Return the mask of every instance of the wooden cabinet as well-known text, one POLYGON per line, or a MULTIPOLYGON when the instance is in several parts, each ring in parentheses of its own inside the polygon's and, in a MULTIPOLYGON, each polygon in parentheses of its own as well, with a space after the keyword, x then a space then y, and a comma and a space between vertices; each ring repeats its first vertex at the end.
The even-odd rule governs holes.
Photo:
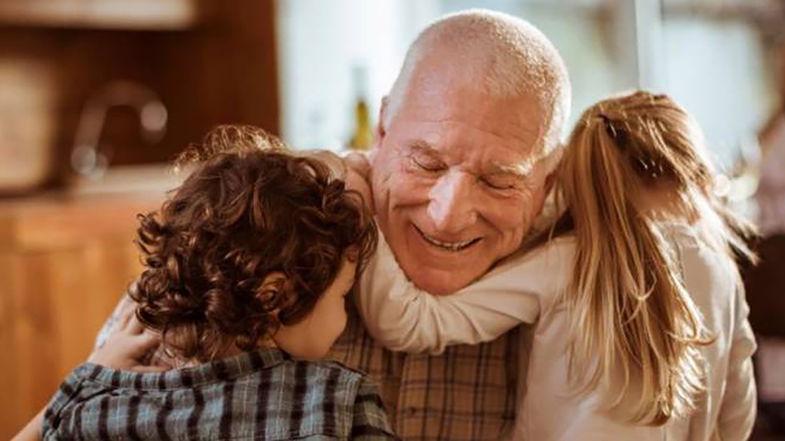
MULTIPOLYGON (((190 143, 198 141, 205 132, 217 124, 240 123, 257 125, 274 134, 279 134, 279 97, 273 0, 234 0, 230 2, 193 0, 0 0, 0 89, 4 94, 24 100, 27 125, 18 124, 20 105, 3 103, 12 99, 0 99, 0 128, 19 126, 25 142, 4 141, 10 135, 0 130, 0 157, 19 157, 34 150, 41 152, 37 161, 43 164, 26 174, 46 175, 37 179, 22 176, 16 180, 36 181, 38 185, 25 185, 25 191, 61 186, 73 174, 70 163, 79 125, 88 103, 101 102, 105 117, 96 143, 109 158, 111 166, 161 163, 170 161, 190 143), (110 102, 101 91, 118 82, 134 84, 152 92, 168 110, 166 131, 151 139, 140 130, 140 106, 110 102), (29 96, 38 96, 45 103, 32 109, 29 96), (10 74, 24 76, 25 82, 5 80, 10 74), (26 87, 20 93, 18 83, 26 87)), ((20 172, 0 160, 0 176, 20 172)), ((0 195, 3 191, 3 181, 0 177, 0 195)))
POLYGON ((153 210, 159 206, 162 198, 152 195, 60 197, 39 197, 0 204, 0 346, 5 354, 0 365, 0 388, 4 395, 0 402, 0 439, 8 439, 47 402, 63 378, 89 354, 98 330, 127 286, 140 271, 139 256, 133 241, 137 223, 135 214, 153 210))
POLYGON ((18 25, 75 28, 161 30, 182 29, 194 26, 199 20, 201 10, 197 0, 54 0, 3 0, 0 4, 0 23, 18 25))

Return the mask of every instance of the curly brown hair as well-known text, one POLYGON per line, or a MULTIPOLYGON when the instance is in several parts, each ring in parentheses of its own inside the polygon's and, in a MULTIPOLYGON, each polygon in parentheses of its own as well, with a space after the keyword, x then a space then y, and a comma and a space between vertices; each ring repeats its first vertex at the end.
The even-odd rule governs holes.
POLYGON ((337 276, 348 248, 357 246, 360 265, 366 261, 376 246, 376 229, 359 193, 346 189, 343 181, 331 175, 329 168, 320 161, 291 153, 279 142, 259 129, 246 126, 221 126, 208 133, 202 144, 192 146, 179 161, 194 164, 196 168, 159 211, 140 216, 137 243, 142 252, 145 269, 130 296, 138 303, 137 316, 148 327, 162 332, 164 345, 182 359, 210 360, 233 344, 243 350, 255 350, 263 338, 271 336, 280 325, 291 325, 304 318, 337 276), (271 272, 282 272, 287 280, 272 288, 262 283, 271 272))

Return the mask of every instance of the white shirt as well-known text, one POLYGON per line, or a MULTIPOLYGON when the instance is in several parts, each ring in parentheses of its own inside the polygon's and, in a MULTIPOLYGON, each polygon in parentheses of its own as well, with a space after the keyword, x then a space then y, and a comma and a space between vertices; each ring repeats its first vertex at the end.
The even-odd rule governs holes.
POLYGON ((513 439, 530 441, 571 440, 744 440, 749 436, 755 417, 755 388, 751 360, 755 347, 754 337, 747 321, 748 309, 738 282, 738 273, 733 262, 712 250, 693 235, 685 232, 674 236, 679 246, 686 285, 716 342, 701 349, 707 365, 707 392, 694 415, 685 420, 673 421, 661 427, 634 425, 614 418, 604 410, 605 400, 601 389, 579 396, 570 389, 567 373, 567 323, 565 310, 555 300, 567 289, 572 276, 575 243, 571 237, 559 238, 525 255, 500 265, 475 283, 451 295, 435 296, 420 290, 407 280, 381 234, 379 248, 361 279, 358 308, 371 335, 391 350, 439 354, 448 344, 474 344, 495 339, 520 323, 533 323, 521 367, 526 376, 521 379, 519 405, 513 439))

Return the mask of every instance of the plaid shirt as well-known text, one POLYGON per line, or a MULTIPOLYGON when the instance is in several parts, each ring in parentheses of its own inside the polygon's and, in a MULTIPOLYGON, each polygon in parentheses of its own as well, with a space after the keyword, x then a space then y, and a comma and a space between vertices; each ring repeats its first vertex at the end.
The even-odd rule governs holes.
POLYGON ((43 427, 43 440, 59 439, 244 440, 337 439, 383 440, 394 439, 377 391, 365 375, 334 362, 311 362, 293 361, 279 350, 261 350, 194 367, 150 374, 117 371, 89 363, 79 366, 62 384, 46 411, 43 427))
MULTIPOLYGON (((332 349, 329 358, 369 374, 373 381, 381 387, 381 395, 396 434, 406 440, 443 440, 466 441, 498 440, 511 429, 514 422, 519 371, 520 330, 516 329, 492 342, 475 345, 462 345, 450 346, 439 356, 409 354, 389 351, 377 344, 366 331, 357 314, 352 310, 347 328, 332 349)), ((98 336, 97 345, 101 345, 124 308, 132 307, 136 304, 126 294, 98 336)), ((151 365, 172 366, 162 350, 157 350, 148 360, 151 365)))
POLYGON ((519 374, 519 352, 520 330, 516 328, 495 341, 476 345, 451 345, 439 356, 400 353, 387 350, 375 342, 365 329, 357 315, 353 314, 345 332, 331 350, 330 357, 356 369, 367 372, 380 387, 385 405, 397 435, 406 440, 446 440, 463 441, 498 440, 512 428, 516 411, 517 381, 519 374))

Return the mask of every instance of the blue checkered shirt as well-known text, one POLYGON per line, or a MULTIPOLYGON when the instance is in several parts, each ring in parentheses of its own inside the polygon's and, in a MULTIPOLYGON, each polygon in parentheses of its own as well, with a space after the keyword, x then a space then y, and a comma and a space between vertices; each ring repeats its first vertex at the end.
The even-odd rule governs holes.
POLYGON ((292 360, 279 350, 260 350, 190 368, 174 370, 163 373, 136 373, 119 371, 88 363, 77 367, 66 379, 46 410, 43 428, 43 439, 69 439, 190 440, 246 440, 335 439, 384 440, 395 439, 386 417, 379 394, 364 374, 334 362, 308 362, 292 360))

